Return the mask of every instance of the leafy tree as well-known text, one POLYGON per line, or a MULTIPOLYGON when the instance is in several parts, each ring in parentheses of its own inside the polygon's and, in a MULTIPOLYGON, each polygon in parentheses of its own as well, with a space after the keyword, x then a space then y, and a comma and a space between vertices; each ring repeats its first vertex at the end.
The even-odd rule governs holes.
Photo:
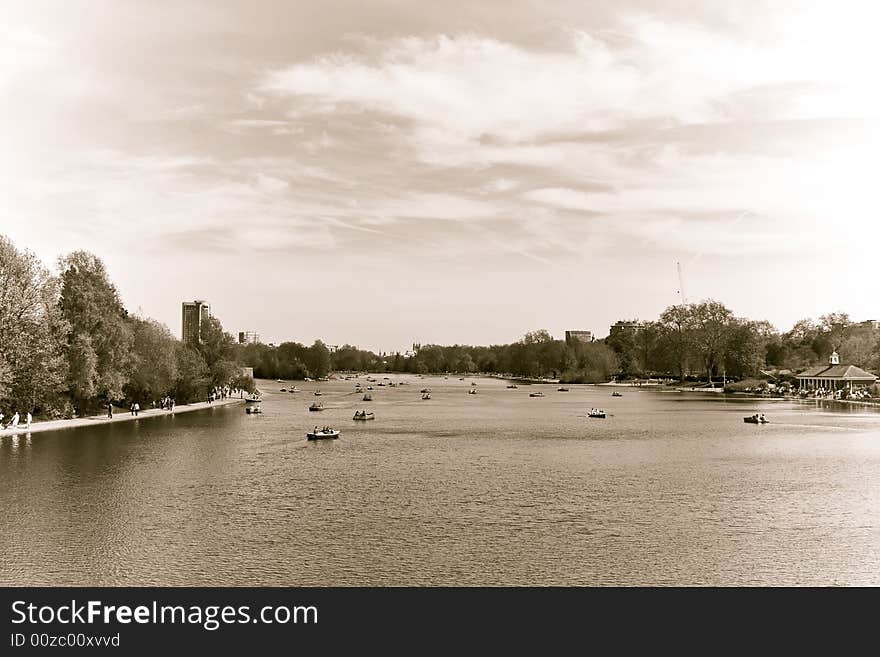
POLYGON ((67 363, 63 352, 69 327, 58 307, 59 288, 56 280, 31 252, 17 250, 9 239, 0 234, 0 400, 20 410, 43 410, 53 414, 67 411, 62 394, 67 372, 67 363))
POLYGON ((852 322, 847 313, 841 312, 834 312, 820 317, 820 326, 824 331, 829 341, 832 349, 839 351, 845 340, 851 335, 852 329, 852 322))
MULTIPOLYGON (((59 259, 62 285, 60 303, 61 311, 70 328, 68 340, 68 359, 72 345, 81 351, 77 354, 72 354, 84 363, 91 359, 91 354, 85 348, 89 344, 95 358, 94 389, 90 385, 82 386, 87 380, 68 381, 72 396, 82 405, 89 405, 95 395, 107 400, 121 398, 130 370, 132 339, 131 331, 126 321, 127 315, 116 289, 109 279, 103 262, 94 255, 84 251, 77 251, 59 259), (84 394, 93 389, 93 394, 84 394)), ((82 374, 84 370, 80 369, 77 374, 82 374)))
POLYGON ((173 389, 173 396, 178 403, 186 404, 198 400, 203 400, 207 394, 211 384, 210 371, 200 352, 177 341, 175 346, 176 366, 177 374, 173 389))
POLYGON ((667 308, 660 316, 660 327, 663 339, 667 346, 669 353, 674 356, 675 364, 680 380, 684 380, 691 349, 691 344, 690 328, 692 323, 689 308, 685 305, 675 305, 667 308))
POLYGON ((134 400, 154 400, 164 397, 174 388, 178 376, 177 365, 177 342, 167 327, 153 320, 130 317, 129 322, 133 338, 131 369, 125 391, 127 398, 134 400))
POLYGON ((220 321, 215 317, 208 315, 202 318, 200 329, 200 343, 197 348, 207 365, 211 367, 216 363, 225 360, 235 360, 235 341, 231 334, 225 332, 220 321))
POLYGON ((316 340, 308 350, 306 357, 306 363, 312 374, 316 377, 323 377, 328 374, 330 367, 330 354, 329 350, 322 341, 316 340))
POLYGON ((721 303, 711 299, 695 304, 689 304, 688 310, 691 339, 691 343, 695 348, 703 363, 708 381, 710 382, 719 365, 723 364, 726 353, 728 341, 733 320, 733 313, 721 303))

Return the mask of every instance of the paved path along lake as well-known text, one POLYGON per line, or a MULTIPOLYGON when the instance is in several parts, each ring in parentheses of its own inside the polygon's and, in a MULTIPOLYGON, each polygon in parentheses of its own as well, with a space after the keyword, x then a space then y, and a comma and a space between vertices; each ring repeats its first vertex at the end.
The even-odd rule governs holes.
POLYGON ((621 398, 602 387, 521 386, 511 391, 503 380, 392 376, 410 385, 373 388, 373 402, 363 402, 352 381, 298 384, 303 393, 280 393, 281 383, 259 382, 264 394, 262 415, 247 415, 241 405, 219 406, 199 412, 37 434, 0 437, 0 584, 15 585, 651 585, 880 584, 880 413, 871 409, 789 401, 732 399, 722 396, 623 389, 621 398), (307 442, 305 432, 328 423, 343 431, 339 440, 307 442), (743 424, 742 417, 763 411, 773 423, 761 426, 743 424), (376 420, 354 422, 354 409, 374 410, 376 420), (584 417, 596 405, 610 413, 604 421, 584 417), (324 402, 324 412, 307 411, 316 399, 324 402), (431 387, 431 400, 421 400, 422 387, 431 387), (478 394, 465 393, 476 381, 478 394), (528 397, 539 388, 546 397, 528 397))

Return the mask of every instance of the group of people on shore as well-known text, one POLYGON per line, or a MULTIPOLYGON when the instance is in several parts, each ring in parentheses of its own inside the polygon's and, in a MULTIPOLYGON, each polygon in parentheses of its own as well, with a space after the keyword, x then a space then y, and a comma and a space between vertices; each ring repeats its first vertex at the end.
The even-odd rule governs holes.
MULTIPOLYGON (((17 410, 12 416, 8 424, 4 425, 4 421, 5 417, 4 413, 0 410, 0 430, 10 429, 14 431, 20 428, 21 417, 19 412, 17 410)), ((33 419, 32 413, 29 410, 26 414, 23 427, 25 430, 29 430, 33 419)))

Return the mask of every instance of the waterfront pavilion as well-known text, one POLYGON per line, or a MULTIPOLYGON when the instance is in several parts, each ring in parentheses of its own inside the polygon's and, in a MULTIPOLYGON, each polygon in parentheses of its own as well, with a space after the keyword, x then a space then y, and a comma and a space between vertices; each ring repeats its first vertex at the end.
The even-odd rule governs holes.
POLYGON ((877 381, 878 377, 854 365, 840 364, 838 354, 834 351, 829 360, 829 364, 810 368, 797 375, 800 389, 815 390, 821 388, 825 390, 836 390, 847 389, 851 391, 854 385, 870 385, 877 381))

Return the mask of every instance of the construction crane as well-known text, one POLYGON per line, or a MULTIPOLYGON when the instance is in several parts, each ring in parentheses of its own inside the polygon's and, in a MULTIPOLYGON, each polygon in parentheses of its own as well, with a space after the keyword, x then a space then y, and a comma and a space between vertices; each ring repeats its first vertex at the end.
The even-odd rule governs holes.
POLYGON ((683 279, 682 267, 680 262, 676 262, 679 282, 679 288, 678 292, 681 298, 682 304, 686 306, 687 302, 684 286, 683 279))

